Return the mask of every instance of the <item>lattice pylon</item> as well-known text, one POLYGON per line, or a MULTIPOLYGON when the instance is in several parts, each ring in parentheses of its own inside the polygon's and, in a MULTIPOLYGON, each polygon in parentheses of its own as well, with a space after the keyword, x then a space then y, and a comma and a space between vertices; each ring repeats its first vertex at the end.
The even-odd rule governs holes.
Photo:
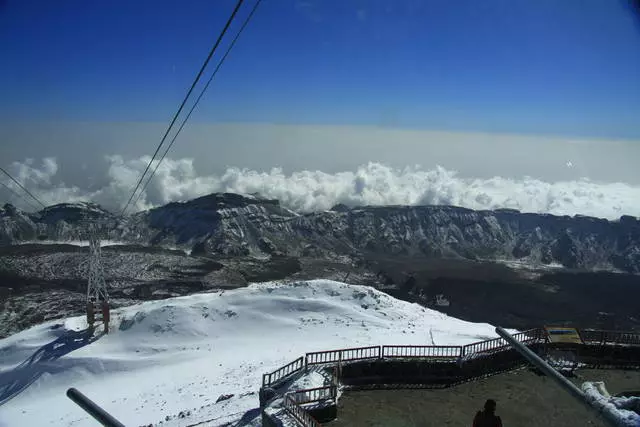
POLYGON ((109 320, 110 316, 109 298, 102 264, 100 241, 95 230, 91 229, 89 239, 89 264, 88 275, 87 298, 87 322, 92 329, 96 320, 102 320, 105 333, 108 333, 109 320))

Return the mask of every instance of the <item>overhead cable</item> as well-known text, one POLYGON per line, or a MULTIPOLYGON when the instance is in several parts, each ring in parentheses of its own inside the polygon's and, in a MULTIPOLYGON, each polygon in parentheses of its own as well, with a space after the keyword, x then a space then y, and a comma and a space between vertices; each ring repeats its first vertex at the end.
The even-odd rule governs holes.
POLYGON ((173 126, 196 85, 200 79, 204 71, 230 25, 238 11, 244 0, 238 0, 236 5, 227 22, 210 51, 206 59, 200 69, 196 77, 180 105, 156 149, 152 157, 138 181, 129 199, 123 209, 122 208, 121 217, 125 213, 142 182, 145 176, 165 141, 173 126))
POLYGON ((138 195, 134 203, 134 206, 142 195, 165 157, 171 148, 193 112, 224 62, 242 33, 250 21, 262 0, 257 0, 248 16, 227 49, 225 53, 218 63, 215 69, 205 85, 175 134, 145 183, 138 195))
POLYGON ((23 200, 30 208, 35 210, 37 212, 38 208, 20 194, 10 187, 3 182, 0 181, 0 184, 4 187, 15 196, 18 198, 23 200))
MULTIPOLYGON (((18 181, 12 176, 7 171, 0 167, 0 171, 10 178, 14 183, 34 200, 44 208, 47 206, 43 203, 37 198, 18 181)), ((9 188, 9 187, 5 185, 5 187, 9 188)))

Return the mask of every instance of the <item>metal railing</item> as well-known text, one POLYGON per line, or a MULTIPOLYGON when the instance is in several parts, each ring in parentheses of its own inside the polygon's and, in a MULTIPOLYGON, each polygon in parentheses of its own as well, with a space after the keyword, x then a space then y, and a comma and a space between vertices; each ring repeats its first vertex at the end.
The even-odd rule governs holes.
MULTIPOLYGON (((511 350, 511 346, 502 338, 497 338, 460 346, 393 345, 359 347, 306 353, 306 355, 272 372, 263 375, 263 386, 271 386, 312 365, 333 364, 366 360, 389 358, 415 358, 436 360, 461 358, 465 359, 488 356, 499 352, 511 350)), ((584 342, 588 344, 617 344, 640 345, 640 334, 631 332, 606 331, 586 329, 578 331, 584 342)), ((546 342, 547 338, 544 329, 533 329, 513 334, 514 338, 526 345, 546 342)))
MULTIPOLYGON (((509 345, 501 338, 497 338, 462 346, 391 345, 359 347, 306 353, 306 355, 270 373, 263 374, 262 387, 270 387, 301 371, 309 366, 327 364, 338 364, 344 362, 350 362, 375 359, 390 358, 416 358, 440 360, 445 359, 452 359, 462 357, 472 357, 476 355, 486 355, 510 349, 509 345)), ((540 328, 514 334, 515 338, 527 344, 544 341, 543 332, 540 328)))
POLYGON ((295 401, 291 394, 287 393, 284 398, 284 402, 285 410, 298 422, 304 427, 321 427, 321 424, 303 408, 298 404, 295 401))
POLYGON ((579 334, 583 342, 587 344, 608 344, 631 345, 640 345, 640 333, 613 331, 601 330, 585 329, 583 330, 579 330, 579 334))
POLYGON ((292 362, 270 373, 263 374, 263 378, 262 383, 263 387, 269 387, 275 384, 284 380, 290 376, 302 370, 305 366, 305 361, 304 357, 300 357, 292 362))
MULTIPOLYGON (((498 352, 509 350, 512 347, 502 338, 497 338, 465 345, 462 349, 462 355, 466 358, 471 358, 475 356, 482 356, 492 354, 498 352)), ((513 337, 524 344, 531 344, 544 341, 545 339, 542 329, 533 329, 530 330, 514 334, 513 337)))
POLYGON ((513 334, 513 337, 519 340, 524 343, 537 343, 546 342, 547 339, 545 331, 541 328, 536 328, 513 334))
POLYGON ((505 340, 501 338, 494 339, 488 340, 465 345, 463 348, 463 355, 466 357, 471 357, 483 354, 489 354, 505 350, 509 348, 509 346, 505 340))
MULTIPOLYGON (((273 372, 263 375, 263 386, 270 386, 312 365, 333 364, 332 384, 328 386, 289 392, 284 395, 285 409, 300 423, 306 427, 321 427, 320 423, 311 416, 301 405, 336 398, 337 394, 339 372, 342 368, 342 362, 389 359, 420 359, 437 362, 449 361, 461 358, 463 362, 469 358, 492 356, 504 351, 511 351, 513 347, 504 338, 496 338, 461 346, 392 345, 361 347, 306 353, 306 355, 273 372)), ((601 345, 616 344, 640 345, 640 334, 631 332, 588 330, 578 330, 584 343, 601 345)), ((511 339, 515 339, 524 346, 547 343, 547 336, 544 329, 533 329, 514 334, 511 339)))
POLYGON ((314 365, 350 361, 373 359, 379 359, 381 356, 381 346, 370 346, 368 347, 363 347, 342 349, 307 353, 305 357, 306 365, 314 365))
POLYGON ((433 346, 411 345, 386 345, 382 347, 382 358, 418 358, 441 359, 456 359, 462 355, 462 346, 433 346))
POLYGON ((292 397, 295 402, 299 405, 316 402, 319 402, 330 399, 335 399, 337 396, 337 385, 330 385, 326 386, 308 389, 302 389, 287 393, 292 397))

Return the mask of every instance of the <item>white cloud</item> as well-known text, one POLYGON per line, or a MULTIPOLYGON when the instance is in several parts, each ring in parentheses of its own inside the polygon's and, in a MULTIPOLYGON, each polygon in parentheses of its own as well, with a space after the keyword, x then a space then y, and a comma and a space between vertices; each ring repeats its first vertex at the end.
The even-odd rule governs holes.
MULTIPOLYGON (((286 206, 299 211, 325 210, 340 202, 351 206, 395 204, 447 204, 479 209, 512 208, 527 212, 542 212, 571 215, 580 214, 613 219, 625 214, 640 216, 640 187, 621 183, 598 183, 586 179, 570 181, 547 182, 531 178, 515 179, 500 177, 477 179, 461 178, 455 172, 441 167, 425 170, 418 166, 396 169, 377 163, 368 163, 352 171, 333 173, 305 170, 286 174, 276 167, 267 172, 229 167, 222 175, 199 175, 194 166, 194 160, 186 158, 176 160, 166 158, 159 168, 153 180, 135 205, 134 210, 146 209, 173 201, 189 199, 213 192, 259 193, 266 197, 278 199, 286 206)), ((128 160, 118 156, 106 156, 108 180, 101 187, 91 191, 83 189, 81 183, 70 185, 54 180, 58 167, 54 158, 45 158, 38 165, 31 159, 13 163, 9 168, 16 178, 45 203, 91 200, 115 211, 121 209, 127 201, 140 175, 150 160, 149 156, 128 160)), ((17 188, 8 180, 3 180, 12 188, 17 188)), ((19 200, 9 200, 22 207, 19 200)))

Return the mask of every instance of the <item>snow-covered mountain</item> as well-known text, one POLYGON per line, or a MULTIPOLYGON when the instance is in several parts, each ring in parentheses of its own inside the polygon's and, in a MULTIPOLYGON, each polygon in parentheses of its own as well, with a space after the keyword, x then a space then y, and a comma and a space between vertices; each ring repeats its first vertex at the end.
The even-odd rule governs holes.
POLYGON ((76 387, 127 425, 187 426, 207 421, 205 425, 216 426, 243 420, 243 425, 259 425, 258 391, 263 373, 270 372, 310 351, 383 344, 423 344, 462 345, 496 336, 491 325, 465 322, 408 302, 401 301, 369 287, 350 285, 333 281, 318 280, 289 283, 262 283, 240 289, 147 302, 115 310, 112 314, 112 332, 95 341, 79 332, 87 326, 83 317, 44 323, 0 341, 0 425, 24 425, 91 426, 96 423, 64 395, 67 388, 76 387))
POLYGON ((0 244, 13 244, 26 241, 43 240, 65 241, 86 239, 90 220, 100 220, 97 227, 104 239, 147 245, 163 245, 191 250, 195 254, 239 255, 281 254, 311 256, 368 253, 419 255, 433 257, 461 257, 471 259, 521 260, 536 264, 559 264, 570 268, 611 269, 640 274, 640 221, 635 217, 623 216, 617 221, 581 216, 572 217, 519 212, 512 210, 479 211, 449 206, 395 206, 350 208, 340 205, 329 211, 301 214, 282 207, 277 200, 267 200, 259 197, 216 193, 185 202, 172 203, 119 220, 115 215, 89 203, 56 205, 34 214, 27 214, 7 204, 0 211, 0 244))

